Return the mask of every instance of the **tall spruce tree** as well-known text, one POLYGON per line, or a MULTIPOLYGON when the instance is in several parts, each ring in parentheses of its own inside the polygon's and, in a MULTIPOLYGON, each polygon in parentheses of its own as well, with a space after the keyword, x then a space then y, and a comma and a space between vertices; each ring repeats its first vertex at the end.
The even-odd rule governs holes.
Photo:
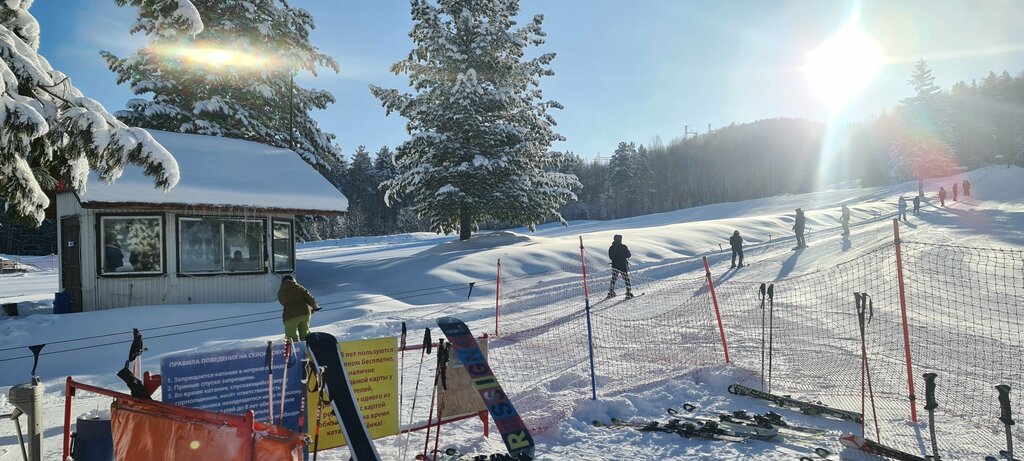
POLYGON ((150 6, 139 10, 138 20, 130 32, 143 34, 150 40, 146 46, 124 59, 105 51, 101 53, 119 83, 130 82, 133 93, 147 97, 129 100, 126 109, 115 113, 125 123, 152 129, 244 139, 292 149, 322 172, 329 170, 340 154, 333 134, 324 132, 310 115, 310 111, 325 108, 336 100, 328 91, 302 88, 294 82, 294 75, 303 70, 315 75, 322 67, 338 72, 338 63, 311 43, 308 36, 316 24, 307 10, 291 7, 286 0, 196 0, 195 4, 204 21, 205 30, 196 36, 179 21, 160 21, 153 16, 169 9, 168 0, 116 0, 119 5, 150 6), (226 61, 213 67, 201 59, 204 55, 226 61))
POLYGON ((923 180, 932 177, 949 175, 956 171, 956 163, 955 154, 950 143, 950 128, 948 122, 948 112, 945 108, 941 88, 934 84, 934 78, 924 60, 918 60, 908 82, 914 89, 915 95, 902 101, 897 110, 899 127, 890 145, 890 153, 893 175, 898 178, 917 179, 919 186, 919 195, 923 195, 923 180))
MULTIPOLYGON (((157 186, 168 189, 177 184, 179 173, 175 159, 145 131, 129 127, 109 113, 97 102, 83 95, 63 73, 52 68, 45 58, 38 54, 40 26, 28 10, 33 2, 27 0, 8 0, 0 4, 0 122, 0 198, 7 202, 7 211, 19 219, 25 219, 38 225, 43 219, 50 202, 47 193, 60 184, 79 192, 85 192, 90 169, 97 171, 103 180, 114 181, 128 163, 141 166, 147 175, 153 176, 157 186)), ((145 12, 149 23, 172 24, 186 34, 201 32, 203 25, 192 3, 187 0, 139 0, 135 2, 145 12)))
POLYGON ((435 4, 426 0, 411 0, 414 26, 410 34, 415 46, 408 56, 391 67, 394 74, 407 74, 413 94, 371 86, 371 92, 381 100, 389 115, 393 111, 407 118, 410 138, 395 149, 398 174, 386 183, 388 204, 404 194, 414 198, 413 208, 419 216, 428 218, 434 231, 447 233, 459 230, 460 241, 468 239, 478 223, 488 220, 528 225, 531 229, 550 216, 565 222, 557 211, 559 205, 576 198, 571 189, 579 184, 574 176, 555 171, 565 158, 548 150, 553 141, 565 139, 553 131, 555 121, 547 110, 562 108, 557 102, 543 99, 538 78, 553 75, 549 67, 555 55, 550 52, 529 60, 524 57, 525 47, 544 44, 543 15, 535 15, 525 26, 517 28, 518 0, 440 0, 435 4))

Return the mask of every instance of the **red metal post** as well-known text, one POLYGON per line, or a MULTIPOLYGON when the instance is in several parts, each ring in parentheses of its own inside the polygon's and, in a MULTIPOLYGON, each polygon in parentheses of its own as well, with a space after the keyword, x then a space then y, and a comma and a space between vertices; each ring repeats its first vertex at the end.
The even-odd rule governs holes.
POLYGON ((726 337, 720 313, 713 281, 708 262, 706 256, 702 258, 705 267, 707 283, 710 291, 720 332, 726 363, 731 363, 728 350, 726 337))
POLYGON ((495 336, 498 336, 499 332, 498 323, 499 310, 500 292, 500 258, 498 258, 497 265, 496 285, 495 302, 495 336))
POLYGON ((63 445, 63 454, 61 459, 67 459, 70 455, 70 433, 72 401, 75 394, 75 389, 72 378, 69 376, 66 381, 65 405, 64 422, 63 445))
POLYGON ((893 224, 895 248, 899 297, 902 317, 902 322, 908 383, 911 414, 912 421, 917 422, 916 400, 910 344, 909 337, 908 320, 905 296, 905 286, 902 268, 901 241, 899 235, 899 223, 898 219, 893 219, 893 224))
POLYGON ((489 429, 488 410, 482 410, 476 414, 481 418, 483 426, 483 434, 485 438, 489 438, 489 429))

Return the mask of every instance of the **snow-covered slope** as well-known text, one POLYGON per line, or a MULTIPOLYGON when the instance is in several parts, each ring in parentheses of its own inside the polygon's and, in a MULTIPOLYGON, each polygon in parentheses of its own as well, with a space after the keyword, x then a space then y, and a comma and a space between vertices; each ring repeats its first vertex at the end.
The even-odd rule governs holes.
MULTIPOLYGON (((524 229, 483 233, 461 243, 455 237, 420 234, 315 242, 299 246, 297 278, 317 296, 325 310, 314 316, 312 328, 350 339, 396 334, 401 321, 410 321, 410 329, 432 326, 435 317, 456 314, 480 332, 493 328, 494 276, 499 257, 503 274, 529 274, 562 269, 578 260, 580 235, 592 255, 601 255, 616 233, 623 235, 637 268, 664 279, 702 277, 704 268, 694 263, 693 256, 710 255, 716 278, 727 269, 728 236, 738 229, 747 241, 748 268, 730 273, 733 280, 778 280, 816 271, 856 258, 892 239, 891 222, 899 195, 910 197, 916 192, 916 182, 883 188, 839 190, 720 204, 613 221, 574 222, 568 227, 545 225, 532 235, 524 229), (795 258, 791 252, 793 211, 798 206, 807 212, 810 247, 795 258), (852 209, 853 239, 841 239, 837 230, 840 205, 852 209), (469 282, 477 282, 469 298, 469 282)), ((55 459, 60 449, 64 377, 71 375, 84 382, 116 388, 123 386, 113 374, 122 364, 132 328, 141 328, 147 337, 146 369, 157 370, 161 354, 262 342, 281 337, 278 305, 268 303, 257 305, 211 305, 155 306, 55 316, 37 308, 33 316, 0 319, 0 387, 27 381, 31 363, 24 345, 48 343, 38 371, 46 385, 46 459, 55 459), (91 336, 100 337, 65 343, 57 342, 91 336)), ((589 425, 594 418, 663 418, 664 408, 689 402, 709 410, 733 409, 724 387, 750 371, 722 366, 703 370, 699 382, 683 379, 579 404, 572 416, 537 438, 542 459, 798 459, 810 445, 840 449, 833 438, 811 444, 792 442, 731 445, 688 440, 672 435, 598 429, 589 425)), ((922 215, 903 228, 905 239, 983 247, 1024 248, 1024 169, 991 167, 965 174, 973 184, 974 195, 941 209, 934 196, 940 184, 948 187, 964 177, 928 181, 922 215)), ((49 298, 57 287, 56 272, 0 276, 0 301, 49 298)), ((501 451, 500 441, 481 439, 475 420, 446 427, 442 444, 489 452, 501 451)), ((0 422, 0 461, 19 460, 12 425, 0 422)), ((106 400, 87 396, 75 401, 81 412, 105 406, 106 400)), ((397 453, 393 437, 377 444, 387 460, 397 453)), ((859 431, 859 427, 831 421, 823 426, 835 431, 859 431)), ((343 449, 321 454, 320 459, 349 459, 343 449)), ((791 412, 786 415, 801 423, 823 423, 791 412)), ((7 387, 0 388, 0 413, 5 412, 7 387)), ((537 291, 531 305, 544 305, 543 291, 537 291)), ((769 408, 751 401, 744 408, 762 411, 769 408)))

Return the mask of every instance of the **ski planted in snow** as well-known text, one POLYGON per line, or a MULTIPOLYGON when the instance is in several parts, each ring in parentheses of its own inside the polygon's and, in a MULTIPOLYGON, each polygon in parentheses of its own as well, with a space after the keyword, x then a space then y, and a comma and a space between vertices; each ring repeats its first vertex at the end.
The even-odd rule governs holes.
POLYGON ((863 417, 860 413, 829 407, 825 405, 795 399, 787 396, 782 396, 758 390, 739 384, 734 384, 729 386, 728 390, 731 394, 747 396, 766 400, 775 404, 780 407, 789 408, 795 408, 805 414, 817 416, 818 415, 831 417, 857 423, 862 423, 863 417))
POLYGON ((841 444, 847 447, 868 453, 901 461, 927 461, 927 458, 902 451, 854 434, 844 434, 840 439, 841 444))
POLYGON ((461 320, 453 317, 442 317, 435 321, 452 345, 456 355, 464 366, 484 403, 491 415, 506 447, 513 459, 522 459, 524 454, 527 458, 533 459, 535 444, 529 431, 493 373, 470 330, 461 320))
POLYGON ((320 332, 309 333, 305 339, 308 351, 316 368, 324 368, 322 379, 330 397, 330 404, 341 427, 344 437, 348 444, 353 461, 380 461, 380 457, 376 450, 350 383, 337 340, 333 335, 320 332))

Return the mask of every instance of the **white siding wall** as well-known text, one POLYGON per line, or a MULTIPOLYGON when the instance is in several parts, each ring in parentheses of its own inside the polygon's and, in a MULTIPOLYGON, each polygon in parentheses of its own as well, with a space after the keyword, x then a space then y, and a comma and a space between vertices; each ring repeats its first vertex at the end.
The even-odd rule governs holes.
MULTIPOLYGON (((73 194, 62 194, 62 198, 70 197, 73 203, 58 202, 58 209, 62 216, 79 212, 83 245, 81 250, 84 311, 90 311, 124 307, 173 304, 238 303, 250 302, 258 303, 275 301, 282 274, 276 274, 269 271, 264 274, 194 276, 181 276, 177 274, 177 213, 155 211, 151 214, 162 214, 164 221, 166 274, 155 276, 125 277, 102 277, 97 274, 97 215, 123 214, 138 214, 146 210, 82 209, 73 194)), ((244 217, 250 219, 266 219, 266 240, 268 259, 272 257, 270 234, 272 230, 270 218, 293 219, 291 215, 254 214, 249 210, 244 217)), ((183 216, 238 216, 241 214, 226 212, 221 214, 204 211, 200 213, 184 211, 183 216)))

